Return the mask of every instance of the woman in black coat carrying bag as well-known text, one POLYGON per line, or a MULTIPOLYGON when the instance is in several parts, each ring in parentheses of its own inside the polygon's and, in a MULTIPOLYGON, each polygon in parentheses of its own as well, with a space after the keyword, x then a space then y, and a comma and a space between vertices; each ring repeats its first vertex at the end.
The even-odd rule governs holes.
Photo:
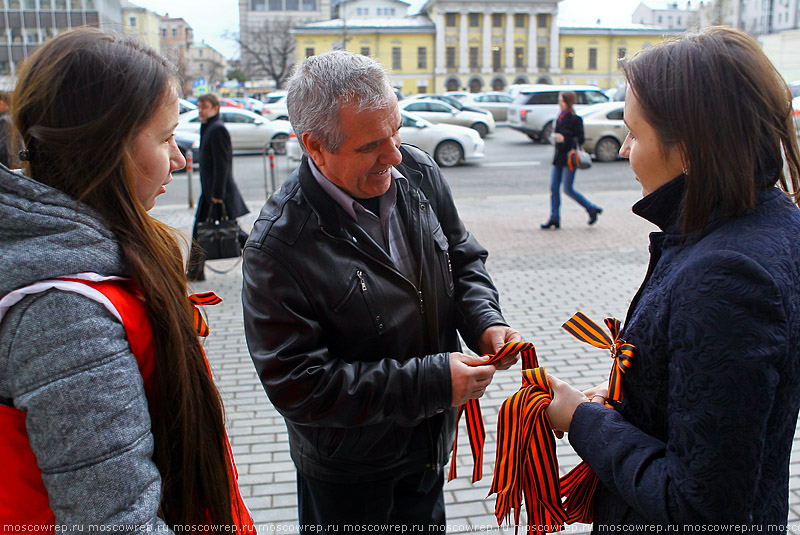
POLYGON ((567 157, 570 150, 580 147, 584 141, 584 132, 582 118, 573 112, 573 107, 578 99, 574 91, 564 91, 559 96, 559 104, 561 111, 556 121, 555 134, 555 152, 552 166, 550 187, 551 197, 551 208, 549 221, 541 225, 541 229, 560 228, 560 189, 563 182, 564 193, 586 209, 589 216, 588 225, 595 224, 598 215, 603 212, 601 208, 593 204, 573 188, 573 184, 576 170, 570 170, 567 164, 567 157))

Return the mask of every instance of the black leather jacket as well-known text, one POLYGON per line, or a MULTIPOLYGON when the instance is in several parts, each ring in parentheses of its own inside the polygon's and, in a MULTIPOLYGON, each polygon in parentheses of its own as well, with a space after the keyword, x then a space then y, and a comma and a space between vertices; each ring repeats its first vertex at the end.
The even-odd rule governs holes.
POLYGON ((434 161, 419 149, 403 145, 403 162, 396 167, 409 181, 408 188, 398 182, 397 206, 418 265, 418 275, 410 281, 394 268, 390 257, 361 230, 317 183, 305 159, 262 209, 244 251, 244 317, 246 338, 257 372, 272 403, 286 419, 293 462, 303 475, 330 481, 364 481, 386 479, 430 468, 439 469, 446 463, 453 439, 455 412, 452 405, 449 353, 460 349, 456 328, 474 351, 479 334, 492 325, 506 324, 500 312, 497 292, 484 266, 487 253, 461 223, 449 189, 434 161))

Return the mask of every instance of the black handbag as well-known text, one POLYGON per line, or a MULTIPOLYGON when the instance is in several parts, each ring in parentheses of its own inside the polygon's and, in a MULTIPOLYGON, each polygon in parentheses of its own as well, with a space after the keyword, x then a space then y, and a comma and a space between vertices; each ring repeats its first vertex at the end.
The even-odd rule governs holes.
POLYGON ((210 260, 241 257, 242 251, 239 240, 240 229, 236 220, 228 218, 223 204, 220 204, 221 210, 220 216, 216 218, 212 215, 216 206, 212 206, 207 220, 198 223, 196 237, 198 243, 205 255, 206 260, 210 260))

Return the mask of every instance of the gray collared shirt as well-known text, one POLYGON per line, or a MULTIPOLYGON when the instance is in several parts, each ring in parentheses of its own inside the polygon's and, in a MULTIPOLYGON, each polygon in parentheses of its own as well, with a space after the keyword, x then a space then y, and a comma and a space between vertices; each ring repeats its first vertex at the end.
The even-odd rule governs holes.
POLYGON ((408 180, 392 166, 391 173, 392 179, 388 190, 379 197, 379 214, 375 214, 366 208, 321 173, 312 160, 308 158, 309 166, 314 177, 325 192, 342 207, 345 212, 359 226, 387 253, 394 263, 395 267, 409 280, 414 281, 415 263, 410 247, 405 228, 395 207, 397 202, 397 186, 407 188, 408 180))

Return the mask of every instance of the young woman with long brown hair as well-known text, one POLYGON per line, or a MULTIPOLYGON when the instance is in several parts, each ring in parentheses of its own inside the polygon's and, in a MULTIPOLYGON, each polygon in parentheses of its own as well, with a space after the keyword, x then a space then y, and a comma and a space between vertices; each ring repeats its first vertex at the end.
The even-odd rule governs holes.
POLYGON ((209 371, 193 320, 194 309, 187 298, 184 263, 175 231, 147 214, 184 160, 172 136, 178 120, 177 80, 173 66, 150 49, 95 29, 78 29, 64 33, 40 47, 23 65, 14 97, 13 117, 23 143, 24 176, 0 168, 0 371, 0 434, 18 442, 0 447, 4 462, 20 470, 0 472, 0 525, 19 517, 32 524, 100 525, 129 530, 183 526, 248 527, 252 523, 240 497, 225 429, 222 402, 209 371))
POLYGON ((788 519, 789 465, 800 403, 800 205, 800 161, 789 88, 753 38, 734 28, 711 27, 647 48, 622 64, 628 83, 624 116, 630 133, 619 153, 628 159, 644 196, 632 211, 662 229, 650 235, 650 262, 644 281, 629 308, 621 338, 635 346, 628 370, 622 374, 622 393, 606 408, 603 389, 582 393, 553 378, 554 399, 547 412, 554 429, 569 432, 569 442, 600 478, 594 505, 595 532, 620 531, 722 531, 735 530, 785 531, 788 519))

